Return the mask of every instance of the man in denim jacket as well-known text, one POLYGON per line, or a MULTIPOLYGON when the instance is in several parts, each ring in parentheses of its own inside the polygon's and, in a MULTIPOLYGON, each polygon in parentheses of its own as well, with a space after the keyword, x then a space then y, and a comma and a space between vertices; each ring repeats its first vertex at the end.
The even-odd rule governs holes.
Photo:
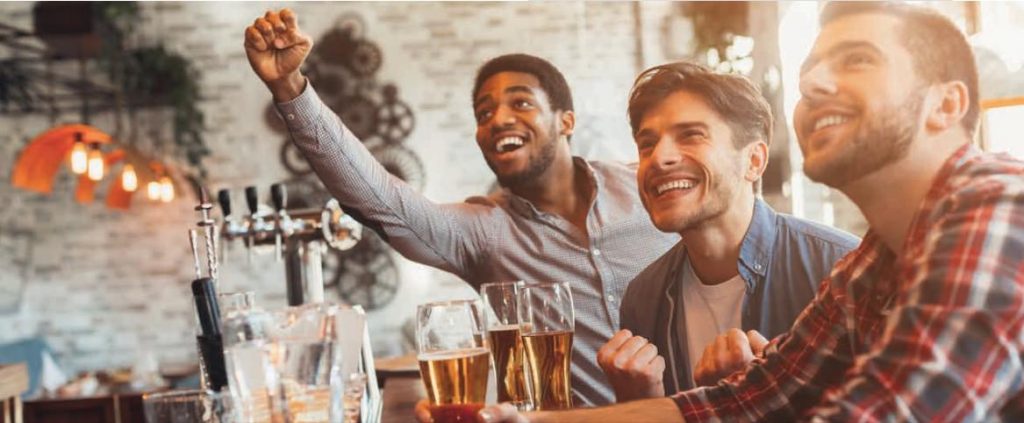
POLYGON ((775 213, 754 191, 767 162, 773 119, 768 105, 754 86, 743 77, 720 74, 690 63, 673 63, 650 69, 639 76, 630 98, 629 115, 639 153, 638 190, 651 219, 660 230, 682 234, 682 241, 641 272, 630 284, 621 307, 622 330, 599 351, 598 361, 612 382, 618 401, 663 396, 713 382, 723 375, 714 371, 715 358, 709 353, 703 370, 697 367, 702 352, 722 333, 750 344, 754 352, 768 342, 761 335, 772 337, 785 332, 814 296, 819 281, 827 276, 834 263, 858 244, 859 239, 844 232, 788 215, 775 213))

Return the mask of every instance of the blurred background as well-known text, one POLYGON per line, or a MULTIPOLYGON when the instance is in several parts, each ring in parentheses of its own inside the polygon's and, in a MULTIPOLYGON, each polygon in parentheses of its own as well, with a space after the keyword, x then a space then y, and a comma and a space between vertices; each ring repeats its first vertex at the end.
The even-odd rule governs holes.
MULTIPOLYGON (((243 29, 268 9, 292 8, 316 45, 306 70, 321 96, 359 133, 387 167, 437 202, 455 202, 493 190, 496 183, 475 145, 470 90, 477 66, 491 57, 518 51, 544 57, 563 70, 574 92, 578 128, 571 144, 575 154, 594 159, 634 161, 637 157, 625 116, 628 90, 640 70, 669 61, 694 60, 753 79, 772 105, 778 118, 763 195, 776 209, 863 234, 867 227, 857 209, 842 194, 806 180, 801 172, 801 157, 790 128, 790 112, 798 97, 797 72, 817 33, 818 2, 580 3, 348 3, 160 2, 0 3, 0 362, 15 360, 27 351, 46 351, 47 387, 56 388, 83 372, 181 375, 196 365, 189 287, 193 269, 185 230, 196 222, 197 187, 232 190, 236 210, 243 210, 242 188, 256 185, 265 204, 270 183, 286 182, 291 202, 317 203, 327 196, 289 141, 265 88, 250 70, 242 46, 243 29), (86 124, 95 130, 76 148, 71 124, 86 124), (84 173, 73 172, 70 156, 74 149, 87 161, 84 173), (47 172, 18 168, 29 155, 47 172), (102 161, 102 169, 89 171, 91 161, 102 161), (63 149, 41 147, 58 140, 63 149)), ((382 357, 411 352, 410 321, 418 302, 475 295, 453 275, 411 263, 369 237, 349 253, 327 253, 323 269, 328 298, 362 305, 367 309, 375 354, 382 357)), ((976 48, 985 116, 979 146, 1024 157, 1024 69, 1024 24, 1024 2, 922 2, 948 15, 966 31, 976 48)), ((285 305, 284 265, 264 249, 249 260, 244 244, 226 243, 220 274, 224 290, 255 290, 258 303, 274 307, 285 305)))

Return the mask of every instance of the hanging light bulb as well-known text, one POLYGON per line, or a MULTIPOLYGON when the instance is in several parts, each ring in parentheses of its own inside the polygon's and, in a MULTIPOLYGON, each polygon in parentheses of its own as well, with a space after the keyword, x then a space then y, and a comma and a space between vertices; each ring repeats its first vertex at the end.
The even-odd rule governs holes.
POLYGON ((70 155, 71 168, 74 173, 80 175, 86 173, 88 162, 88 153, 85 145, 82 141, 82 133, 75 133, 75 140, 70 155))
POLYGON ((174 198, 174 188, 171 180, 168 176, 164 176, 160 178, 160 200, 164 202, 171 202, 174 198))
POLYGON ((150 181, 147 185, 147 199, 154 201, 159 200, 161 195, 161 184, 156 181, 150 181))
POLYGON ((135 192, 138 187, 138 181, 137 176, 132 165, 130 164, 125 164, 122 171, 121 178, 122 187, 128 192, 135 192))
POLYGON ((103 157, 98 144, 93 144, 88 154, 88 176, 91 181, 100 181, 104 175, 104 164, 103 157))

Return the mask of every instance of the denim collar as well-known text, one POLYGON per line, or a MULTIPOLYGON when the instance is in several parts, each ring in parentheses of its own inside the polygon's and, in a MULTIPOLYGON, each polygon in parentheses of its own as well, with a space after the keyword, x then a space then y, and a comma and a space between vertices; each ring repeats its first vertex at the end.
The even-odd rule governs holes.
POLYGON ((752 219, 740 247, 738 270, 748 285, 748 289, 753 289, 756 285, 756 281, 766 276, 772 256, 778 229, 776 224, 777 214, 759 197, 755 201, 752 219))

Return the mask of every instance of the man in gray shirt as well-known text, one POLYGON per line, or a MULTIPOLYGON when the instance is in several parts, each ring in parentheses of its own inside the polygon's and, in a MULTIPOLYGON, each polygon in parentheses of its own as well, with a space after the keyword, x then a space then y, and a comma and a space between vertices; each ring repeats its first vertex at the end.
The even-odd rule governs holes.
POLYGON ((715 369, 719 355, 732 352, 713 346, 729 337, 740 339, 752 354, 767 343, 761 333, 771 338, 787 331, 815 294, 819 281, 828 275, 835 262, 858 245, 859 239, 842 231, 773 211, 753 190, 767 164, 773 114, 755 86, 743 77, 716 73, 698 65, 680 62, 655 67, 640 74, 630 96, 629 115, 640 157, 638 189, 654 224, 663 231, 679 233, 683 239, 633 280, 622 303, 622 330, 599 351, 598 360, 608 374, 619 401, 661 396, 716 382, 721 375, 715 369))
POLYGON ((572 157, 568 143, 575 124, 571 94, 563 76, 549 62, 527 55, 506 55, 488 61, 479 70, 472 93, 477 145, 504 189, 488 197, 473 197, 460 204, 436 204, 388 174, 317 95, 298 70, 312 46, 312 41, 298 30, 295 14, 286 9, 279 12, 270 11, 245 30, 245 46, 250 65, 270 90, 295 142, 334 197, 365 225, 375 230, 406 258, 453 273, 475 287, 486 282, 515 280, 538 281, 569 281, 572 285, 576 317, 572 364, 572 382, 577 405, 602 405, 614 400, 611 389, 596 362, 596 351, 619 327, 619 306, 628 282, 679 239, 677 235, 660 232, 651 223, 635 190, 635 167, 572 157))

